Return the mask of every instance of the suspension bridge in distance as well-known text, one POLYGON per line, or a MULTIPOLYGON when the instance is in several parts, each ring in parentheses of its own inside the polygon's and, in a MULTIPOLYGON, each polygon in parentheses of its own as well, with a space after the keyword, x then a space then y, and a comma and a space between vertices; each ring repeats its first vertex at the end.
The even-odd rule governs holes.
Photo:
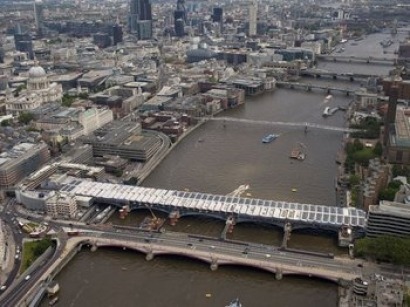
POLYGON ((207 121, 220 121, 225 123, 230 122, 236 123, 251 124, 267 125, 276 126, 293 127, 297 128, 299 127, 304 128, 308 128, 324 130, 331 131, 349 133, 360 131, 356 129, 352 129, 344 127, 338 127, 332 126, 313 123, 303 122, 286 122, 276 121, 256 120, 240 118, 226 117, 210 117, 205 119, 207 121))

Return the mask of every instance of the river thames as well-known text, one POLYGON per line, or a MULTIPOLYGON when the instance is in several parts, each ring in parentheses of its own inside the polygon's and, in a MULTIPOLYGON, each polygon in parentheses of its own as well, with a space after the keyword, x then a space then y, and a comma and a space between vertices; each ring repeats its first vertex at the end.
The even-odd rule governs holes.
MULTIPOLYGON (((343 133, 310 128, 306 134, 303 128, 229 122, 225 123, 216 121, 206 123, 184 139, 144 182, 143 186, 224 194, 231 192, 242 184, 250 185, 247 197, 299 202, 335 206, 336 202, 334 179, 336 175, 337 166, 335 162, 336 154, 340 148, 343 133), (307 154, 305 161, 290 160, 289 155, 293 147, 301 147, 307 154), (261 138, 268 133, 281 134, 275 141, 269 144, 261 144, 261 138)), ((122 250, 100 249, 95 253, 85 250, 79 253, 57 278, 61 288, 59 305, 64 306, 224 306, 238 296, 244 307, 271 306, 337 306, 337 286, 324 281, 306 278, 286 277, 277 282, 272 274, 243 267, 221 267, 213 273, 207 264, 190 259, 174 257, 158 257, 148 262, 142 254, 122 250)), ((322 91, 307 92, 295 90, 277 89, 275 92, 247 99, 246 104, 236 109, 224 112, 222 116, 255 120, 312 123, 341 127, 345 126, 345 115, 342 110, 327 118, 321 117, 325 107, 347 106, 353 98, 337 94, 327 103, 323 100, 328 94, 322 91)), ((337 248, 336 235, 293 232, 289 243, 290 247, 307 249, 345 255, 345 250, 337 248)), ((280 229, 259 225, 245 224, 236 226, 230 238, 278 245, 282 234, 280 229)), ((205 218, 182 218, 175 227, 165 226, 169 230, 196 233, 218 237, 224 226, 222 222, 205 218)), ((326 62, 318 66, 323 69, 380 74, 386 74, 391 67, 326 62)), ((114 215, 109 222, 136 226, 149 212, 137 212, 129 215, 124 221, 114 215)), ((368 37, 359 44, 365 48, 388 37, 382 33, 368 37)), ((318 82, 348 87, 360 87, 359 83, 337 82, 323 79, 318 82)), ((312 79, 304 82, 316 82, 312 79)))

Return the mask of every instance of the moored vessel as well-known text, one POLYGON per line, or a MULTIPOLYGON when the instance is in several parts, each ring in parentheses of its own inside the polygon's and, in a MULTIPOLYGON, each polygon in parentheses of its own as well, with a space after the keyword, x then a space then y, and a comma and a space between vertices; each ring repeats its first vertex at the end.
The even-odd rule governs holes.
POLYGON ((262 139, 262 143, 269 143, 275 140, 278 136, 279 135, 273 134, 269 134, 265 136, 262 139))

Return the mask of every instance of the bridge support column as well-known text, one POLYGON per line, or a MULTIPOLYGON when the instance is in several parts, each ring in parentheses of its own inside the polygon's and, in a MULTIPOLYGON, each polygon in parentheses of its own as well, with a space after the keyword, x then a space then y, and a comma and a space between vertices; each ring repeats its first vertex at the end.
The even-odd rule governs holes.
POLYGON ((286 249, 288 244, 288 242, 290 239, 292 228, 291 224, 288 221, 284 226, 284 231, 282 243, 281 247, 284 249, 286 249))
POLYGON ((175 226, 177 222, 180 217, 180 214, 178 210, 176 210, 172 211, 169 215, 169 222, 171 226, 175 226))
POLYGON ((154 259, 154 254, 152 252, 148 252, 146 255, 145 259, 147 260, 145 261, 150 261, 154 259))
POLYGON ((235 219, 231 216, 226 220, 226 222, 225 226, 222 232, 220 237, 222 240, 226 240, 226 237, 228 233, 232 233, 234 228, 235 223, 235 219))
POLYGON ((218 268, 218 264, 216 259, 213 259, 210 265, 210 268, 212 271, 216 271, 218 268))
POLYGON ((283 276, 282 270, 278 269, 275 274, 275 278, 276 280, 280 280, 284 277, 283 276))

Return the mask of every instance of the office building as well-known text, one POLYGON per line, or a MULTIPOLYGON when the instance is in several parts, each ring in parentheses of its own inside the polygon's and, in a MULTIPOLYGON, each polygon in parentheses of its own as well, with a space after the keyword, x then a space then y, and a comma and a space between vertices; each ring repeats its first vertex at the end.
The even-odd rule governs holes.
POLYGON ((42 32, 43 22, 43 4, 41 0, 36 0, 34 3, 34 8, 35 26, 37 34, 37 35, 41 36, 43 31, 42 32))
POLYGON ((10 151, 1 153, 0 158, 0 188, 7 188, 11 187, 30 174, 38 169, 51 158, 47 145, 44 143, 35 144, 29 143, 22 143, 13 147, 10 151))
POLYGON ((252 0, 252 1, 249 7, 249 30, 248 32, 250 36, 253 36, 257 34, 257 16, 258 6, 256 0, 252 0))
POLYGON ((102 49, 110 46, 111 44, 111 39, 108 33, 97 33, 93 35, 93 43, 97 46, 102 49))
POLYGON ((114 25, 112 29, 113 37, 113 45, 115 46, 119 43, 123 42, 123 33, 122 28, 121 26, 116 24, 117 25, 114 25))
POLYGON ((30 35, 26 34, 16 33, 14 35, 15 49, 18 51, 23 52, 27 54, 29 59, 33 60, 34 59, 34 55, 32 39, 30 35))
POLYGON ((152 21, 150 20, 139 20, 137 23, 137 38, 140 40, 148 40, 152 38, 152 21))
POLYGON ((162 145, 163 140, 154 134, 146 135, 141 134, 141 125, 134 122, 114 121, 95 131, 94 134, 84 139, 84 143, 93 145, 93 155, 99 157, 110 155, 111 156, 118 156, 125 159, 144 162, 148 160, 159 150, 162 145))
POLYGON ((58 193, 51 197, 46 200, 46 210, 47 214, 55 218, 74 218, 77 212, 77 205, 75 197, 66 194, 58 193))
POLYGON ((178 0, 177 3, 177 7, 175 11, 174 12, 174 24, 175 32, 176 36, 177 36, 181 37, 185 35, 185 27, 187 20, 186 21, 186 16, 185 1, 183 0, 178 0))
POLYGON ((215 7, 214 9, 213 7, 213 13, 212 18, 213 22, 217 22, 219 23, 223 22, 223 9, 219 7, 215 7))
POLYGON ((148 39, 152 38, 152 13, 151 4, 149 0, 131 0, 130 3, 129 27, 129 32, 138 36, 138 39, 148 39), (140 23, 143 21, 151 21, 147 22, 140 23), (140 31, 144 31, 140 35, 140 31), (143 36, 145 38, 139 38, 143 36), (149 37, 146 36, 149 34, 149 37), (147 28, 150 27, 150 29, 147 28))
POLYGON ((367 236, 372 237, 387 235, 402 237, 408 237, 410 234, 410 208, 408 204, 386 201, 381 201, 379 205, 374 205, 370 206, 368 215, 367 230, 366 229, 367 236))

